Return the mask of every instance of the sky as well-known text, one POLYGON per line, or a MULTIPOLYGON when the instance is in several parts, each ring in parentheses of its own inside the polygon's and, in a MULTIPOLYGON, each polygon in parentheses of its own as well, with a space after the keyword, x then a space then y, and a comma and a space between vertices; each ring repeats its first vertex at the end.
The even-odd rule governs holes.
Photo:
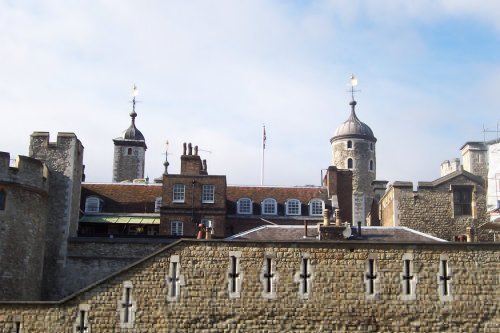
MULTIPOLYGON (((55 142, 57 132, 74 132, 83 143, 87 182, 112 182, 113 142, 130 124, 132 86, 136 84, 139 90, 136 125, 146 138, 146 176, 152 179, 162 175, 167 140, 169 173, 179 173, 183 141, 199 146, 201 157, 207 160, 209 174, 226 175, 228 184, 257 185, 261 182, 262 126, 266 126, 264 185, 320 185, 321 172, 331 164, 330 139, 338 126, 348 118, 350 111, 349 77, 352 73, 358 78, 356 111, 359 118, 371 127, 377 139, 377 179, 392 181, 429 181, 440 177, 440 163, 460 156, 460 148, 466 141, 482 141, 485 137, 484 128, 495 130, 500 119, 500 1, 441 0, 289 1, 262 0, 158 1, 97 0, 81 1, 42 1, 0 0, 0 111, 1 116, 0 151, 10 152, 11 157, 28 154, 29 136, 33 131, 48 131, 55 142)), ((493 139, 497 133, 486 132, 486 139, 493 139)))

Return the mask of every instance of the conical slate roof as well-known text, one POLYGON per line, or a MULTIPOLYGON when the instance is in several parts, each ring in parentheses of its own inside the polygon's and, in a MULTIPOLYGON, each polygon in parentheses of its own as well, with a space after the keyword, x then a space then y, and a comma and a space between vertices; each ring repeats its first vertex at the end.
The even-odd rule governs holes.
POLYGON ((331 141, 339 139, 350 138, 359 138, 366 139, 371 141, 376 142, 373 132, 369 126, 358 119, 356 115, 355 110, 356 101, 353 101, 349 104, 352 106, 351 113, 348 119, 336 129, 334 136, 331 139, 331 141))

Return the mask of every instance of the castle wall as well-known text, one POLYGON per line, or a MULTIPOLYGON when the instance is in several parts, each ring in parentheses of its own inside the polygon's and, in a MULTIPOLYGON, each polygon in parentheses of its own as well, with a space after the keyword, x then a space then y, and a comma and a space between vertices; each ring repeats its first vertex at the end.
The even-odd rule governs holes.
POLYGON ((37 160, 23 156, 17 157, 15 167, 9 167, 10 157, 8 153, 0 152, 0 189, 3 193, 6 202, 0 212, 0 300, 35 300, 41 297, 43 266, 43 258, 45 247, 48 199, 48 172, 47 167, 37 160))
POLYGON ((74 133, 58 133, 57 142, 49 142, 49 132, 34 132, 31 136, 29 151, 31 157, 38 159, 46 163, 50 171, 49 186, 50 191, 48 212, 47 239, 45 247, 44 282, 45 291, 43 297, 47 299, 57 298, 57 286, 61 284, 62 274, 64 270, 67 248, 67 241, 69 237, 73 237, 77 235, 82 174, 83 170, 83 146, 74 133))
POLYGON ((133 267, 61 303, 32 304, 0 304, 0 332, 12 332, 16 321, 20 323, 24 332, 74 332, 78 322, 79 308, 87 309, 87 327, 94 332, 121 332, 120 314, 123 310, 124 285, 132 286, 133 331, 144 332, 352 332, 497 332, 500 327, 500 315, 498 311, 500 264, 498 260, 500 248, 492 244, 376 244, 340 242, 309 243, 263 242, 207 242, 183 241, 133 267), (276 281, 275 298, 264 297, 262 274, 266 255, 271 255, 275 266, 276 281), (414 298, 405 297, 402 293, 403 258, 411 258, 415 283, 414 298), (239 256, 240 294, 234 297, 229 296, 229 276, 230 254, 239 256), (301 260, 305 255, 310 261, 311 282, 308 297, 299 296, 301 260), (376 298, 368 296, 365 281, 368 259, 374 259, 378 281, 376 298), (449 264, 450 292, 447 298, 440 297, 440 262, 444 257, 449 264), (178 260, 179 298, 169 298, 170 265, 176 255, 178 260))
POLYGON ((116 272, 156 251, 172 240, 150 238, 146 239, 122 238, 86 238, 81 237, 70 239, 68 245, 68 252, 65 270, 65 277, 59 294, 63 297, 75 292, 103 278, 116 272))
MULTIPOLYGON (((460 176, 438 186, 420 186, 418 191, 413 192, 413 183, 395 183, 382 199, 380 206, 381 222, 383 226, 403 226, 423 232, 444 239, 452 241, 457 235, 465 235, 467 227, 475 228, 487 221, 486 208, 486 196, 485 189, 481 186, 464 176, 460 176), (450 188, 454 186, 465 186, 474 187, 472 207, 473 213, 470 215, 454 216, 453 194, 450 188)), ((477 236, 482 241, 490 240, 488 234, 481 234, 477 236)))

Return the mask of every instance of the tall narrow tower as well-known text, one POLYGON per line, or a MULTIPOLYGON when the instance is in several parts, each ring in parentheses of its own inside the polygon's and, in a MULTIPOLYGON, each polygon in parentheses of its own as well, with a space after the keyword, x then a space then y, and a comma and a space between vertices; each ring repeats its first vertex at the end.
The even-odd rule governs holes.
POLYGON ((147 148, 144 136, 135 126, 135 118, 137 117, 137 113, 135 112, 136 98, 138 91, 134 84, 133 91, 133 99, 132 101, 133 109, 130 114, 131 120, 131 125, 124 131, 122 136, 114 139, 113 138, 114 146, 113 182, 131 182, 135 179, 144 179, 145 156, 145 152, 147 148))
POLYGON ((374 196, 372 183, 376 178, 376 155, 375 144, 377 140, 369 126, 359 120, 356 114, 355 109, 357 103, 354 98, 355 87, 358 83, 353 74, 351 77, 351 85, 352 101, 349 103, 351 107, 351 112, 349 118, 337 128, 334 135, 330 140, 332 147, 332 164, 340 169, 347 169, 352 170, 353 176, 353 212, 352 216, 354 225, 359 222, 366 226, 366 217, 370 210, 374 196))

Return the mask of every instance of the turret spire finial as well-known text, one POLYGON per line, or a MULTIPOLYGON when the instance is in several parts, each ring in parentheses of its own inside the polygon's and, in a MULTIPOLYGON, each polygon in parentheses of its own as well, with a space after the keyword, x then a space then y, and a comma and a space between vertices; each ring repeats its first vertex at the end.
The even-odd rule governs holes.
POLYGON ((350 82, 351 88, 350 90, 352 98, 351 102, 349 103, 352 107, 352 112, 355 112, 355 107, 357 103, 355 100, 354 95, 355 92, 360 91, 355 89, 358 83, 357 79, 354 74, 351 74, 350 78, 350 82))
POLYGON ((133 100, 131 101, 133 108, 131 113, 130 114, 131 118, 132 116, 132 123, 135 123, 135 118, 137 115, 137 113, 135 111, 136 99, 136 95, 137 97, 139 93, 136 85, 134 83, 132 91, 133 100))

